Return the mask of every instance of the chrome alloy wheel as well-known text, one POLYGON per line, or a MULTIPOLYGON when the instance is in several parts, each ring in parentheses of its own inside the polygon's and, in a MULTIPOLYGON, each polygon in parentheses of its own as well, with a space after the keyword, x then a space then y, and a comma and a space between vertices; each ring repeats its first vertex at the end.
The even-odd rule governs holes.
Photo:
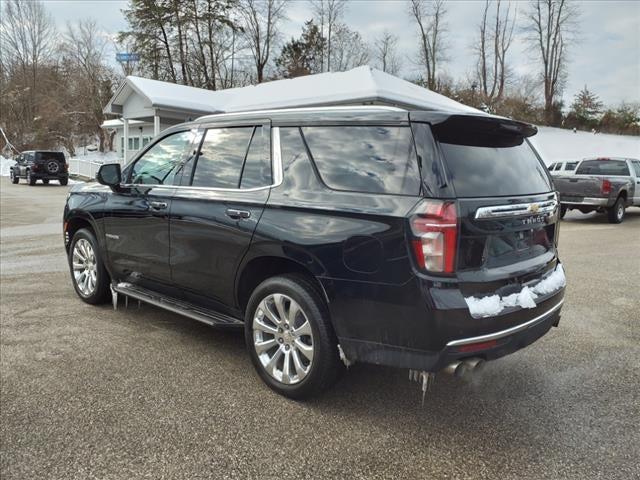
POLYGON ((298 303, 289 296, 277 293, 268 295, 259 304, 253 317, 253 338, 255 350, 262 366, 269 375, 283 384, 296 384, 302 381, 310 372, 314 355, 314 347, 312 329, 306 315, 298 303))
POLYGON ((88 240, 81 238, 75 243, 72 254, 72 264, 74 279, 77 286, 80 291, 84 296, 91 296, 95 291, 97 283, 97 260, 92 245, 88 240))

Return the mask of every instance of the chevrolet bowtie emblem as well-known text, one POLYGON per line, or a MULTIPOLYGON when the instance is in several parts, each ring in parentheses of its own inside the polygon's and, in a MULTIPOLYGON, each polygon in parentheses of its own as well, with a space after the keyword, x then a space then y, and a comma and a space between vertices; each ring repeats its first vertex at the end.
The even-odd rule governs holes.
POLYGON ((539 208, 539 204, 535 203, 530 205, 528 210, 533 214, 536 214, 538 211, 540 207, 539 208))

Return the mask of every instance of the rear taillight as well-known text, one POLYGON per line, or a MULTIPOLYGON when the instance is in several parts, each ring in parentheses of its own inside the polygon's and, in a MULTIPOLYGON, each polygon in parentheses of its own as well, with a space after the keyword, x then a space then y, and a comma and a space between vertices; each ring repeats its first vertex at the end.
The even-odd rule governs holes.
POLYGON ((611 193, 612 189, 612 185, 610 181, 606 179, 603 179, 602 182, 601 189, 601 193, 608 196, 611 193))
POLYGON ((40 168, 38 164, 34 164, 31 166, 31 170, 34 171, 39 171, 39 167, 40 168))
POLYGON ((410 218, 411 231, 413 236, 412 243, 413 250, 418 266, 422 269, 432 273, 451 274, 455 272, 455 261, 458 227, 456 202, 433 200, 425 200, 418 205, 410 218))

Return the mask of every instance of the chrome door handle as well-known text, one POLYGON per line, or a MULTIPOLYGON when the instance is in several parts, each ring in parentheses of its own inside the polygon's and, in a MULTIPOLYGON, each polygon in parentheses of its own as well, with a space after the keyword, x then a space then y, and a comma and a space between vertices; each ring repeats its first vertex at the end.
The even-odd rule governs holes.
POLYGON ((168 203, 164 202, 154 201, 149 202, 149 203, 151 207, 158 210, 165 209, 168 207, 168 203))
POLYGON ((251 212, 249 211, 233 209, 227 209, 226 211, 226 215, 231 218, 234 219, 246 219, 250 218, 251 214, 251 212))

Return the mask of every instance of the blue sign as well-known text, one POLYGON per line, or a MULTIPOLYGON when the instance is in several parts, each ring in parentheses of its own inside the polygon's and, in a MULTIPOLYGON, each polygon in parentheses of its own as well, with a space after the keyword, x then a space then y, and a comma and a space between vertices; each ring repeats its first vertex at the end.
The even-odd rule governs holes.
POLYGON ((132 61, 136 62, 140 60, 140 55, 137 53, 116 53, 116 60, 119 62, 128 62, 132 61))

